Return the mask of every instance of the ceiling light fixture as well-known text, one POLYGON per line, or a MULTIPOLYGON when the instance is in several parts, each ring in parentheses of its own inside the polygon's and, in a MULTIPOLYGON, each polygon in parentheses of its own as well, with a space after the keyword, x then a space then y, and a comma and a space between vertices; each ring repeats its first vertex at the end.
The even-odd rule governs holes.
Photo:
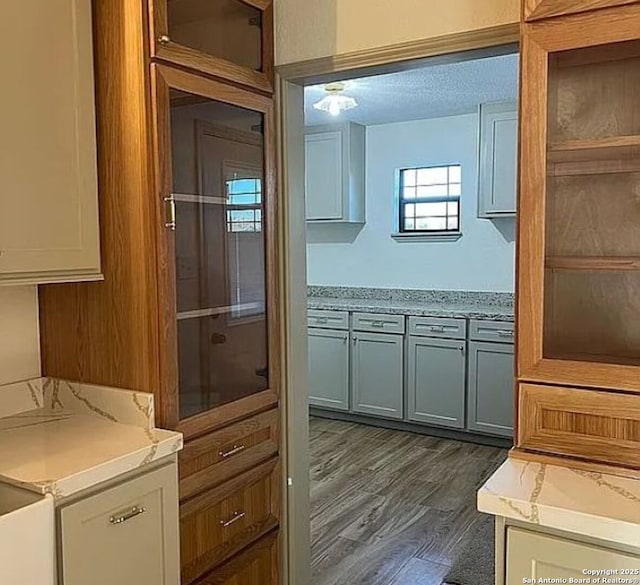
POLYGON ((326 96, 312 105, 315 109, 329 113, 333 116, 337 116, 343 111, 349 110, 358 107, 358 102, 352 97, 341 95, 345 88, 345 84, 341 82, 336 82, 325 85, 326 96))

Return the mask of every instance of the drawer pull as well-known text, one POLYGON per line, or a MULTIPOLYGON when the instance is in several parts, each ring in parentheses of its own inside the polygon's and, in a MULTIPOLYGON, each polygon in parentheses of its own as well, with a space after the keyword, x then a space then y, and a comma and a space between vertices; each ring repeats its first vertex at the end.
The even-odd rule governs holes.
POLYGON ((226 452, 221 451, 219 452, 219 456, 224 459, 228 458, 237 454, 245 450, 246 446, 242 444, 240 445, 234 445, 232 449, 226 452))
POLYGON ((497 332, 499 337, 510 337, 510 338, 514 336, 514 332, 509 330, 498 330, 497 332))
POLYGON ((371 321, 371 326, 374 327, 379 328, 383 328, 384 326, 384 322, 382 321, 373 321, 372 323, 371 321))
POLYGON ((230 526, 236 522, 240 520, 246 516, 246 512, 234 512, 233 517, 228 520, 222 520, 220 521, 220 525, 225 528, 229 527, 230 526))
POLYGON ((109 523, 113 525, 121 524, 125 522, 146 512, 146 509, 143 507, 135 506, 129 511, 116 516, 111 516, 109 519, 109 523))
POLYGON ((327 324, 328 322, 328 318, 324 317, 316 317, 314 318, 317 324, 327 324))

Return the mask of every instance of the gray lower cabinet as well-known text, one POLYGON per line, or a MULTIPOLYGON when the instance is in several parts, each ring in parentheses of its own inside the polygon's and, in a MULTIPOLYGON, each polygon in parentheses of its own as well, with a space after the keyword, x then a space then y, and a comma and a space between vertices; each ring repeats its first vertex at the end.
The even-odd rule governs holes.
POLYGON ((408 339, 408 372, 407 376, 408 420, 459 429, 464 428, 465 420, 465 341, 411 336, 408 339))
POLYGON ((378 333, 356 332, 353 335, 352 374, 352 408, 353 412, 393 419, 403 419, 403 386, 404 340, 403 335, 378 333))
POLYGON ((471 341, 469 345, 468 390, 467 426, 469 430, 496 435, 511 437, 513 433, 514 377, 514 346, 509 344, 471 341))
POLYGON ((349 411, 349 358, 348 331, 342 330, 311 328, 308 331, 309 361, 309 405, 341 411, 349 411))

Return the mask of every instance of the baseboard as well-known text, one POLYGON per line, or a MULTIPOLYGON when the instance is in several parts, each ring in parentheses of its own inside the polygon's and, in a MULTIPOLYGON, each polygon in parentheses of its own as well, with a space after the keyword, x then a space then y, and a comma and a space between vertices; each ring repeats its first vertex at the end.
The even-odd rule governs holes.
POLYGON ((349 413, 327 410, 321 408, 309 407, 309 415, 315 417, 356 423, 383 428, 443 438, 508 449, 513 447, 512 439, 479 434, 466 431, 461 431, 436 427, 403 421, 384 419, 358 414, 349 413))

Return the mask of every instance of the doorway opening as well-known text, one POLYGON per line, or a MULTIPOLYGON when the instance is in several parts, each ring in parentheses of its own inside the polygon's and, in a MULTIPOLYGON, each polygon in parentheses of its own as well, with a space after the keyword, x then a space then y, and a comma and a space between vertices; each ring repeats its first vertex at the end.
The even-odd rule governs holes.
MULTIPOLYGON (((307 317, 296 335, 303 337, 307 370, 297 373, 309 389, 305 396, 288 397, 288 419, 297 414, 289 441, 289 464, 308 467, 308 501, 301 498, 288 510, 311 525, 310 583, 320 585, 346 582, 379 585, 463 583, 466 574, 477 580, 480 572, 493 582, 492 566, 467 564, 472 543, 482 539, 491 549, 475 555, 493 558, 492 524, 475 510, 475 491, 506 457, 513 433, 513 329, 518 107, 518 46, 501 46, 368 70, 308 77, 283 89, 285 151, 297 169, 288 169, 288 269, 297 262, 297 288, 288 303, 307 317), (308 414, 309 442, 300 443, 307 429, 299 418, 308 414)), ((295 491, 307 489, 299 474, 291 474, 295 491)))

